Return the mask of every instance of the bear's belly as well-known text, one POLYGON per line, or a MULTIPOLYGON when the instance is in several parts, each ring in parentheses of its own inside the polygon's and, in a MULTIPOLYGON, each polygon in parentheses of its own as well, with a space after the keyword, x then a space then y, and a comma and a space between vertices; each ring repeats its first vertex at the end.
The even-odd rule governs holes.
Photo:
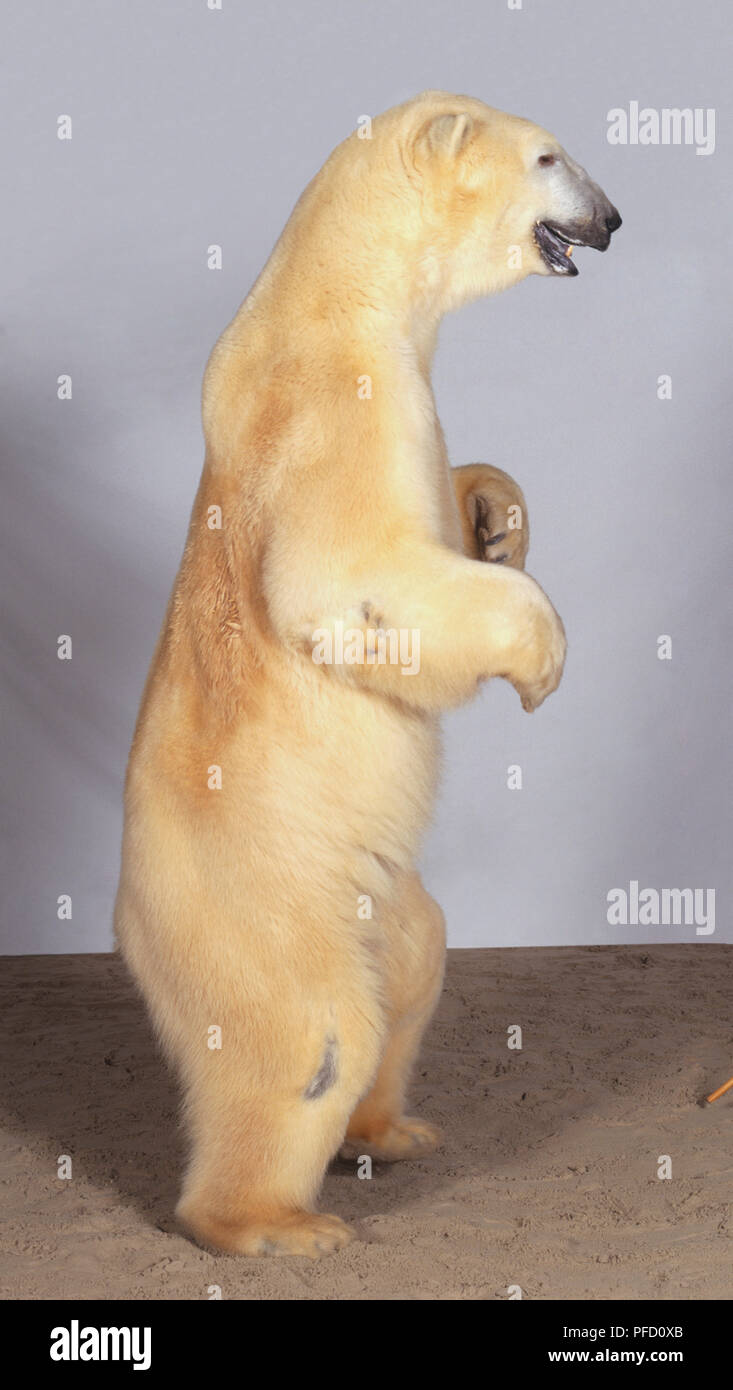
POLYGON ((320 669, 284 663, 268 669, 252 707, 245 707, 228 722, 210 725, 206 701, 181 706, 175 682, 160 680, 151 696, 130 762, 126 805, 141 837, 176 845, 175 853, 200 865, 227 863, 227 875, 266 876, 285 852, 294 873, 300 863, 304 879, 326 852, 331 874, 339 857, 346 866, 372 857, 401 869, 411 868, 434 803, 440 748, 438 717, 417 713, 396 702, 341 682, 320 669))
POLYGON ((273 833, 286 834, 291 845, 302 844, 304 856, 324 842, 348 852, 363 851, 405 868, 412 865, 434 802, 440 751, 440 734, 437 718, 415 713, 396 703, 323 677, 322 673, 315 679, 320 688, 312 700, 301 697, 286 726, 279 721, 263 726, 242 725, 232 749, 232 768, 243 758, 237 799, 250 828, 268 823, 273 833))

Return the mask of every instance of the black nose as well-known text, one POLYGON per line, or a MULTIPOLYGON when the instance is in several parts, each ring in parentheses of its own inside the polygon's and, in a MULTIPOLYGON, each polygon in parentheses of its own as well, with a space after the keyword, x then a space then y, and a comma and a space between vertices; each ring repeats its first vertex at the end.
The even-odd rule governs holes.
POLYGON ((622 224, 622 220, 617 210, 614 208, 609 216, 605 217, 605 224, 609 234, 615 232, 622 224))

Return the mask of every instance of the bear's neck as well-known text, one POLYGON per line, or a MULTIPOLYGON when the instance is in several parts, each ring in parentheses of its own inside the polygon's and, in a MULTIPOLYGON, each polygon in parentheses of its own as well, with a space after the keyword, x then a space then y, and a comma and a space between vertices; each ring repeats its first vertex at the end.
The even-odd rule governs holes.
POLYGON ((277 337, 281 346, 308 342, 347 348, 350 354, 362 344, 371 356, 377 348, 382 353, 395 351, 411 356, 422 374, 429 379, 445 297, 444 270, 438 257, 424 252, 419 257, 408 241, 388 240, 369 226, 333 227, 333 219, 292 217, 269 260, 231 326, 247 330, 248 338, 259 325, 270 340, 277 337))

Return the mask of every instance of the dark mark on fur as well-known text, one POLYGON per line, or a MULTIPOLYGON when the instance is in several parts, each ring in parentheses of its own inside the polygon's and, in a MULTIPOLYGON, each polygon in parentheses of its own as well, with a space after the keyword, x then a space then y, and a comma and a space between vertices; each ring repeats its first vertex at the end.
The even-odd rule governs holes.
POLYGON ((336 1057, 337 1053, 337 1042, 335 1038, 329 1037, 326 1041, 326 1049, 323 1061, 318 1071, 304 1092, 304 1098, 310 1100, 319 1098, 334 1085, 337 1077, 336 1057))

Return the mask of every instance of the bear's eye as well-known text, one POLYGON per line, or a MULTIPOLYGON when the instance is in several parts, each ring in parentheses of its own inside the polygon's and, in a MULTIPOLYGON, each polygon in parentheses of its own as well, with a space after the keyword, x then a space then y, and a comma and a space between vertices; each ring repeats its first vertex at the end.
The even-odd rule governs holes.
POLYGON ((551 154, 547 154, 539 156, 538 161, 539 165, 544 166, 552 166, 555 162, 555 156, 551 154))

